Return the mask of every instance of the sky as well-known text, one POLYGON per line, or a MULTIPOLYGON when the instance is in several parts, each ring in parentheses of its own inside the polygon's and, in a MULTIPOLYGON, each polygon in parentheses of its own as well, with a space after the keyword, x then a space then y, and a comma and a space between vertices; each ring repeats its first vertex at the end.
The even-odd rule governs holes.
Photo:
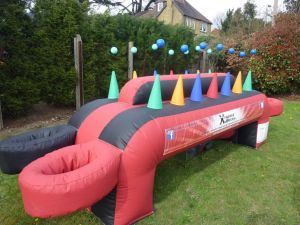
MULTIPOLYGON (((224 15, 228 9, 235 9, 239 7, 243 7, 243 5, 248 1, 246 0, 187 0, 190 4, 194 6, 197 10, 211 21, 211 22, 215 23, 217 17, 220 16, 224 15)), ((265 18, 265 14, 267 6, 271 4, 272 7, 268 9, 270 14, 272 10, 274 0, 255 0, 253 1, 257 6, 258 16, 262 18, 265 18)), ((284 9, 283 0, 279 0, 279 10, 283 10, 284 9)), ((215 28, 216 24, 214 24, 215 28)))

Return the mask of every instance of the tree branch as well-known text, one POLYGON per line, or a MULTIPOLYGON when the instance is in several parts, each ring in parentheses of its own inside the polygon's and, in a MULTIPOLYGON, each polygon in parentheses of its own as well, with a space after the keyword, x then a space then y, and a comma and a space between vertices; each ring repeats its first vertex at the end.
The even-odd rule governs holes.
POLYGON ((149 9, 149 8, 152 3, 156 2, 156 0, 150 0, 147 5, 146 4, 144 11, 145 9, 145 11, 149 9))

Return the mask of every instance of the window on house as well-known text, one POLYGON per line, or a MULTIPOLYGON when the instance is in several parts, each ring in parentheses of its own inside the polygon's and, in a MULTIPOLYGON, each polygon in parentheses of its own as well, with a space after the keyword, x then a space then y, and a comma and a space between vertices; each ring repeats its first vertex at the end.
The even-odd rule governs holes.
POLYGON ((186 26, 190 27, 194 29, 195 29, 195 21, 194 20, 187 17, 186 18, 186 26))
POLYGON ((162 10, 164 6, 163 2, 159 2, 158 4, 157 2, 157 11, 160 12, 162 10))
POLYGON ((207 23, 201 23, 200 30, 202 32, 206 33, 207 31, 207 23))

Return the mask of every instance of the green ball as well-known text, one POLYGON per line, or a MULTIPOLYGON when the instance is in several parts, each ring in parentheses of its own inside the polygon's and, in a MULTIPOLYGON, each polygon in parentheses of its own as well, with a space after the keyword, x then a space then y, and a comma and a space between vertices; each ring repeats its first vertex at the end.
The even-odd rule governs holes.
POLYGON ((171 56, 175 54, 173 53, 175 53, 173 49, 170 49, 168 52, 168 54, 171 56))
POLYGON ((131 53, 134 54, 136 54, 138 50, 137 49, 136 47, 132 47, 131 49, 131 53))
POLYGON ((157 44, 153 44, 152 46, 152 50, 154 50, 154 51, 158 49, 158 45, 157 44))
POLYGON ((208 54, 212 54, 212 49, 208 49, 207 52, 208 54))
POLYGON ((111 54, 115 55, 119 52, 118 51, 117 47, 112 47, 110 51, 111 51, 111 54))

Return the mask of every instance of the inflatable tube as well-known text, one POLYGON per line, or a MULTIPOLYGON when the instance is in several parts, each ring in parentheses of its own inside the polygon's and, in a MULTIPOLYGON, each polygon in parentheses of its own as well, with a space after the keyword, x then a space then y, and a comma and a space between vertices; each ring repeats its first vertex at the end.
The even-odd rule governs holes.
POLYGON ((270 107, 269 111, 269 115, 270 117, 277 116, 281 115, 283 111, 283 102, 277 99, 272 98, 268 98, 268 102, 270 107))
POLYGON ((62 125, 54 127, 40 129, 30 132, 23 134, 18 135, 1 142, 0 143, 0 167, 3 173, 10 174, 14 174, 18 173, 27 165, 31 162, 38 158, 43 156, 48 153, 60 148, 74 144, 77 130, 73 126, 67 125, 62 125))
POLYGON ((115 102, 117 100, 103 99, 97 99, 82 106, 70 119, 68 123, 69 124, 77 128, 79 128, 83 122, 92 112, 101 107, 107 104, 115 102))
POLYGON ((120 157, 120 151, 114 147, 100 140, 96 140, 85 144, 67 147, 47 155, 33 162, 23 169, 19 177, 19 181, 25 210, 30 216, 44 218, 64 215, 74 211, 88 207, 109 193, 113 189, 117 182, 118 178, 118 172, 120 157))

